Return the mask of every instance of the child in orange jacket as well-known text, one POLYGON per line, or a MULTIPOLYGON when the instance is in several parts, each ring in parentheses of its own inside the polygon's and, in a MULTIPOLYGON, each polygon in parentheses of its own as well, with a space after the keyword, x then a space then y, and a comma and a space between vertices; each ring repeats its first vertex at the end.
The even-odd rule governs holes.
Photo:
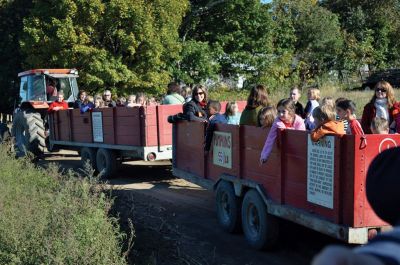
POLYGON ((314 122, 316 127, 311 133, 311 141, 317 142, 319 139, 328 134, 335 134, 344 135, 345 133, 344 129, 344 125, 342 121, 336 121, 336 115, 335 110, 333 106, 327 104, 320 107, 316 107, 313 111, 314 122))

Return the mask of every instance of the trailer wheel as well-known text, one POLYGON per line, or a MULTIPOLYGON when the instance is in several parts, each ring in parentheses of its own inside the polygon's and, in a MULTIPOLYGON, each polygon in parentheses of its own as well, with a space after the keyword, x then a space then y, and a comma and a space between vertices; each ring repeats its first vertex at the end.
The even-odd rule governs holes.
POLYGON ((237 232, 240 228, 240 200, 235 194, 232 184, 226 181, 222 180, 218 185, 216 191, 216 206, 217 218, 219 223, 224 230, 230 233, 237 232))
POLYGON ((116 156, 114 152, 112 150, 108 149, 101 148, 97 150, 96 161, 97 169, 101 176, 105 178, 110 178, 115 173, 117 166, 116 156))
POLYGON ((269 249, 275 246, 278 240, 279 230, 279 225, 278 218, 267 213, 267 207, 262 199, 256 190, 252 189, 247 192, 244 198, 242 206, 242 225, 245 236, 248 242, 253 248, 258 249, 269 249))
POLYGON ((80 150, 81 161, 83 169, 86 165, 86 163, 90 163, 89 164, 92 168, 96 170, 96 151, 94 148, 84 147, 80 150))
POLYGON ((12 134, 15 138, 15 144, 17 156, 21 157, 26 155, 28 151, 33 153, 35 155, 41 155, 44 151, 46 146, 45 139, 45 130, 44 123, 41 117, 40 113, 36 113, 23 111, 19 111, 21 112, 16 113, 13 121, 12 134))

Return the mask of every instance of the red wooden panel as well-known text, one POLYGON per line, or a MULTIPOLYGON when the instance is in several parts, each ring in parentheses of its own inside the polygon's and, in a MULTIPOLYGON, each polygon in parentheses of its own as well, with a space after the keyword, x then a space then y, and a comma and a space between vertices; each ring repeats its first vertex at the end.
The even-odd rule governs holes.
POLYGON ((141 124, 140 107, 136 107, 132 108, 116 108, 115 111, 115 122, 114 120, 116 144, 124 145, 128 145, 141 146, 141 124))
POLYGON ((172 124, 168 123, 167 119, 169 115, 174 115, 178 113, 182 112, 182 105, 161 105, 157 106, 157 113, 158 135, 158 145, 162 146, 165 145, 172 145, 172 124))
POLYGON ((340 193, 339 187, 340 165, 340 152, 341 140, 339 137, 335 137, 335 148, 333 190, 333 209, 332 209, 308 202, 307 197, 307 165, 308 133, 304 131, 286 130, 283 133, 284 136, 282 142, 282 176, 284 180, 283 188, 284 198, 284 203, 322 216, 334 222, 338 223, 340 219, 339 199, 340 193))
POLYGON ((240 176, 240 151, 239 130, 240 132, 239 126, 218 124, 216 126, 216 131, 230 133, 231 135, 231 142, 232 160, 231 162, 232 168, 228 168, 222 167, 213 163, 213 143, 211 144, 211 148, 209 153, 206 159, 206 177, 214 180, 218 180, 222 174, 227 174, 238 177, 240 176))
POLYGON ((155 125, 151 125, 153 126, 146 126, 145 129, 145 142, 142 144, 145 146, 157 146, 158 144, 158 139, 157 126, 155 125))
POLYGON ((104 140, 103 143, 106 144, 114 144, 114 135, 112 134, 108 135, 104 134, 103 139, 104 140))
POLYGON ((158 142, 157 131, 157 109, 156 111, 157 106, 148 106, 144 108, 141 108, 141 116, 143 117, 141 121, 141 137, 142 145, 145 146, 157 146, 158 142))
POLYGON ((112 117, 107 117, 103 116, 102 118, 103 124, 103 126, 113 126, 114 124, 114 118, 112 117))
POLYGON ((367 135, 365 140, 358 136, 354 136, 354 152, 356 169, 354 173, 354 227, 363 226, 367 226, 384 225, 385 223, 381 219, 376 216, 367 200, 365 191, 366 179, 366 174, 370 164, 377 154, 384 150, 400 145, 400 135, 367 135))
POLYGON ((140 107, 137 106, 135 107, 130 108, 126 107, 119 107, 115 109, 116 115, 119 118, 124 117, 137 116, 139 115, 139 111, 140 107))
MULTIPOLYGON (((114 128, 113 124, 109 125, 105 125, 103 122, 103 143, 108 144, 115 144, 114 129, 114 128)), ((104 119, 103 117, 103 121, 104 123, 104 119)))
POLYGON ((176 157, 176 167, 180 169, 191 173, 196 175, 200 177, 205 177, 204 166, 205 161, 204 154, 203 146, 204 140, 205 124, 196 122, 179 122, 177 125, 178 129, 177 130, 176 157))
POLYGON ((70 141, 71 139, 71 133, 70 135, 71 130, 70 119, 68 110, 61 110, 56 112, 57 118, 57 123, 55 124, 58 132, 59 140, 62 141, 70 141))
POLYGON ((97 109, 93 109, 93 112, 102 112, 103 119, 105 117, 113 117, 113 109, 115 108, 101 108, 97 109))
POLYGON ((341 195, 340 200, 341 216, 340 223, 346 224, 350 226, 354 226, 354 206, 355 208, 354 189, 355 163, 355 153, 354 136, 350 135, 346 135, 342 137, 340 164, 341 162, 340 177, 340 185, 341 195))
POLYGON ((75 142, 92 143, 93 141, 92 135, 91 134, 87 134, 86 132, 86 134, 78 133, 74 132, 74 140, 75 142))
POLYGON ((268 130, 252 126, 240 126, 241 132, 240 138, 241 144, 240 154, 241 154, 240 162, 241 168, 241 178, 251 180, 261 184, 265 189, 270 198, 277 202, 281 202, 281 164, 280 153, 277 144, 274 148, 267 163, 263 165, 259 164, 260 155, 265 141, 268 134, 268 130))
POLYGON ((92 142, 92 125, 91 112, 81 113, 79 109, 70 110, 71 116, 72 141, 83 142, 92 142))

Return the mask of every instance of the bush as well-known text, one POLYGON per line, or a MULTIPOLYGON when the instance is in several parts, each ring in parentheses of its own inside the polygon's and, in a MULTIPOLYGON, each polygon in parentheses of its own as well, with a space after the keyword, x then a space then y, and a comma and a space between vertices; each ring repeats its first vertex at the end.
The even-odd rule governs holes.
POLYGON ((122 240, 124 235, 120 233, 116 220, 107 216, 112 202, 91 179, 76 178, 71 172, 63 175, 59 173, 56 165, 50 166, 47 170, 38 168, 27 159, 13 159, 4 146, 0 146, 0 264, 126 264, 121 252, 122 240))

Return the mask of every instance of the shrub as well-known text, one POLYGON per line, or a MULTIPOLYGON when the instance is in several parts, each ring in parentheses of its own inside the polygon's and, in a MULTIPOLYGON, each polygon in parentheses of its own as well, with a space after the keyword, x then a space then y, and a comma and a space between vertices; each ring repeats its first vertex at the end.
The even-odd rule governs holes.
POLYGON ((45 170, 37 167, 27 159, 14 159, 12 155, 8 154, 4 146, 0 146, 0 264, 126 264, 121 252, 123 235, 119 232, 119 228, 116 220, 107 216, 112 202, 98 186, 94 184, 93 179, 86 179, 78 178, 70 172, 66 174, 59 174, 58 168, 54 165, 45 170))

